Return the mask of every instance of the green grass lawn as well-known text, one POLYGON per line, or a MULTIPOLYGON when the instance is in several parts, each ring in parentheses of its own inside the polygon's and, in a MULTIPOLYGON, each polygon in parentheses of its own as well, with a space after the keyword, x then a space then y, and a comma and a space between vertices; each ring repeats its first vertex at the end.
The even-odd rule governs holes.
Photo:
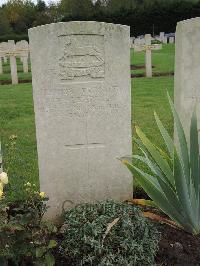
MULTIPOLYGON (((38 170, 35 128, 32 94, 32 85, 29 83, 26 84, 12 85, 0 85, 0 138, 2 142, 4 165, 4 169, 8 171, 11 183, 16 186, 16 191, 20 194, 22 185, 29 181, 35 183, 38 187, 38 170), (17 139, 9 140, 12 135, 17 136, 17 139)), ((169 91, 170 95, 173 96, 173 77, 139 78, 132 79, 132 127, 134 133, 134 126, 139 125, 151 140, 162 147, 162 140, 155 123, 153 113, 154 109, 158 114, 168 130, 172 135, 173 127, 172 118, 166 96, 166 92, 169 91)), ((153 63, 155 66, 154 71, 164 72, 173 70, 174 56, 174 45, 164 45, 163 50, 153 52, 153 63)), ((144 63, 144 53, 132 54, 131 62, 137 65, 144 63)), ((22 64, 18 59, 18 69, 22 69, 22 64)), ((7 63, 4 67, 5 71, 9 71, 9 66, 7 63)), ((133 152, 138 153, 137 148, 133 144, 133 152)), ((24 73, 20 72, 18 76, 25 77, 24 73)), ((9 73, 5 74, 9 79, 9 73)), ((4 75, 0 75, 1 80, 4 75)), ((31 76, 32 73, 27 74, 31 76)))
MULTIPOLYGON (((20 194, 20 186, 26 181, 30 181, 38 185, 38 171, 34 116, 32 94, 32 88, 31 84, 21 84, 17 85, 0 85, 0 133, 3 149, 3 156, 5 164, 4 168, 9 174, 12 184, 16 185, 16 189, 20 194), (9 137, 16 134, 17 139, 15 140, 16 144, 12 146, 9 137)), ((173 88, 173 77, 160 77, 151 79, 143 78, 132 79, 132 127, 134 130, 134 125, 139 125, 150 138, 158 144, 162 142, 154 121, 153 112, 155 109, 162 120, 172 134, 172 119, 166 97, 166 91, 168 90, 172 96, 173 88)), ((132 150, 137 151, 135 145, 132 150)))
POLYGON ((3 150, 4 168, 9 173, 10 181, 13 185, 16 185, 16 191, 20 193, 20 188, 23 183, 28 180, 38 185, 38 172, 37 155, 35 133, 34 113, 33 108, 32 92, 32 88, 31 84, 21 84, 17 85, 0 85, 0 136, 2 143, 3 150), (11 144, 14 142, 9 139, 11 135, 16 135, 17 139, 13 141, 17 144, 13 145, 11 144))

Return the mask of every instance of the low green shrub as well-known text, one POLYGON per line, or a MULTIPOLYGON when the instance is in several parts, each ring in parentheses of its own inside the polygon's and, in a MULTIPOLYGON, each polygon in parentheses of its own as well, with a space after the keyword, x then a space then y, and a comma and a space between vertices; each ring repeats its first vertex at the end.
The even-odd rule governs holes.
POLYGON ((101 266, 106 265, 124 265, 154 265, 154 258, 158 248, 159 234, 154 224, 140 215, 139 209, 125 203, 118 203, 111 201, 105 201, 107 202, 92 204, 82 204, 70 210, 65 213, 65 222, 63 226, 64 230, 63 239, 61 246, 60 251, 68 260, 68 265, 97 265, 101 266))

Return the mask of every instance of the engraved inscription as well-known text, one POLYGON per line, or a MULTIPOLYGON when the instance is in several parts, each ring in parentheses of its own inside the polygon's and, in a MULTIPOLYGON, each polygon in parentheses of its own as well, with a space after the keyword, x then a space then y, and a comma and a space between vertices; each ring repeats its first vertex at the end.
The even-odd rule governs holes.
POLYGON ((59 58, 59 75, 62 80, 83 80, 84 77, 87 81, 88 76, 93 79, 100 79, 104 78, 105 74, 105 70, 104 47, 104 36, 98 35, 69 35, 65 36, 60 36, 59 39, 61 46, 61 54, 59 58))
POLYGON ((99 83, 77 84, 67 84, 69 85, 62 84, 56 89, 57 93, 55 98, 55 92, 50 90, 46 91, 45 100, 48 104, 44 104, 46 113, 56 111, 57 115, 60 113, 60 115, 64 116, 77 118, 79 117, 83 118, 89 116, 105 116, 105 114, 114 114, 119 113, 123 106, 121 103, 119 103, 120 88, 116 86, 110 86, 103 88, 103 82, 97 82, 99 83))

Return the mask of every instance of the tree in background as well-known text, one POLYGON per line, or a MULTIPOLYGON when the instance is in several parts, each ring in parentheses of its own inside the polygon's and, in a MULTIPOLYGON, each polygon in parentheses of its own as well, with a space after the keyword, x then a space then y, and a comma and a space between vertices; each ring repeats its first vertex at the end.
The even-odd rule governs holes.
POLYGON ((25 33, 32 24, 34 17, 34 5, 31 1, 15 0, 10 0, 2 7, 2 11, 6 16, 8 20, 10 25, 15 33, 25 33))
POLYGON ((0 11, 0 36, 3 35, 8 34, 12 32, 12 28, 11 27, 8 19, 5 13, 1 10, 0 11))
POLYGON ((147 33, 158 33, 161 31, 170 32, 174 32, 178 21, 194 17, 200 16, 200 0, 62 0, 58 3, 45 4, 44 0, 38 0, 36 4, 31 1, 33 0, 7 0, 9 1, 0 8, 0 41, 4 40, 8 34, 14 34, 13 39, 19 38, 25 34, 27 35, 28 28, 54 22, 76 20, 92 20, 109 22, 127 25, 131 26, 131 35, 135 36, 147 33))

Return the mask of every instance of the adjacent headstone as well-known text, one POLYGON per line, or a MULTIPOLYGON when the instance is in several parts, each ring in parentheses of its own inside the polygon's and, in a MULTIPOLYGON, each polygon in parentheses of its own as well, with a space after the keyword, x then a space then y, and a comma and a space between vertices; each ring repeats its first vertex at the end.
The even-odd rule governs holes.
POLYGON ((4 63, 7 63, 7 57, 5 56, 2 58, 4 59, 4 63))
POLYGON ((169 43, 172 44, 174 43, 174 37, 169 37, 169 43))
POLYGON ((0 55, 0 74, 4 73, 3 72, 2 58, 0 55))
POLYGON ((14 40, 8 40, 8 50, 7 54, 8 54, 10 58, 10 62, 11 74, 12 84, 18 84, 17 66, 16 59, 16 53, 15 51, 16 49, 14 40))
POLYGON ((46 217, 54 219, 60 214, 65 202, 71 202, 75 204, 83 202, 92 202, 112 198, 118 200, 123 200, 132 197, 132 178, 127 171, 116 158, 131 153, 131 123, 130 68, 130 36, 129 27, 125 26, 96 22, 67 22, 41 26, 29 30, 33 83, 33 88, 36 123, 37 143, 39 160, 40 188, 47 193, 50 199, 49 203, 50 208, 46 217))
POLYGON ((166 44, 168 43, 168 38, 165 36, 163 40, 163 43, 166 44))
POLYGON ((24 73, 28 73, 28 63, 29 49, 29 45, 27 41, 25 40, 23 40, 16 43, 16 50, 18 51, 20 58, 21 61, 23 65, 23 71, 24 73))
POLYGON ((197 104, 198 125, 200 128, 200 29, 200 17, 179 22, 177 25, 176 34, 176 40, 175 45, 176 49, 175 58, 175 105, 183 123, 184 128, 186 132, 187 138, 189 141, 189 135, 191 116, 195 106, 197 104))
POLYGON ((7 50, 8 44, 6 42, 2 42, 1 44, 0 42, 0 56, 1 60, 0 65, 0 74, 3 74, 3 71, 2 58, 6 57, 4 56, 7 50))
POLYGON ((165 34, 165 32, 160 32, 160 41, 163 42, 164 42, 165 34))
POLYGON ((135 45, 134 47, 134 51, 137 52, 145 51, 146 52, 145 56, 146 70, 146 77, 152 77, 152 55, 151 51, 154 50, 158 50, 162 49, 162 44, 153 44, 152 46, 151 42, 152 38, 151 39, 151 34, 146 34, 145 37, 145 45, 135 45))

